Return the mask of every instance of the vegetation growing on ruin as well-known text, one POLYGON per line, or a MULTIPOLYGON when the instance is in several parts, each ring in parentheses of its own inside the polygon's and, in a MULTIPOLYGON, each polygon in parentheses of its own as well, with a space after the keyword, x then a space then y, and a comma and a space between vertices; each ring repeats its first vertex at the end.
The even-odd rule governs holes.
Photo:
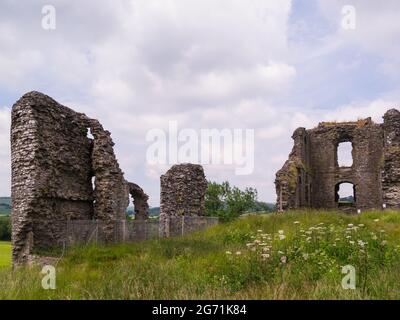
POLYGON ((333 126, 341 124, 348 125, 355 125, 360 128, 361 127, 363 127, 369 124, 373 124, 374 122, 370 119, 364 119, 360 118, 356 120, 358 121, 329 121, 321 122, 320 125, 327 126, 333 126))
POLYGON ((55 299, 251 299, 400 299, 400 213, 392 211, 372 211, 357 215, 346 215, 332 212, 314 211, 293 211, 284 214, 254 215, 216 226, 206 231, 184 237, 130 244, 81 248, 77 247, 70 251, 57 267, 57 290, 43 290, 41 286, 42 275, 39 268, 25 268, 12 274, 9 268, 1 268, 0 273, 0 298, 55 299), (356 271, 356 290, 342 288, 342 267, 346 265, 353 265, 356 271))
POLYGON ((299 169, 303 169, 307 172, 310 170, 306 166, 301 160, 301 159, 297 157, 293 157, 288 163, 288 167, 286 171, 281 171, 281 173, 284 178, 284 180, 288 181, 288 184, 291 191, 295 190, 297 186, 299 173, 299 169))

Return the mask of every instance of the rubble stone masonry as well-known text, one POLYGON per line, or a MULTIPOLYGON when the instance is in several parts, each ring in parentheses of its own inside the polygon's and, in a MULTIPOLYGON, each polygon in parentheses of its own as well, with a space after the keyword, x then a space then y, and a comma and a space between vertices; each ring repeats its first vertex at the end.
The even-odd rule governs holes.
MULTIPOLYGON (((99 122, 60 104, 48 96, 38 92, 29 92, 19 99, 12 107, 11 141, 12 175, 12 236, 14 265, 28 262, 36 251, 58 245, 63 241, 63 232, 66 220, 88 220, 95 219, 106 221, 103 231, 110 240, 116 232, 113 221, 125 219, 126 209, 129 203, 129 194, 133 188, 125 180, 113 150, 114 144, 108 131, 104 130, 99 122), (88 134, 90 129, 92 139, 88 134)), ((144 197, 141 207, 146 208, 148 199, 144 197)))
POLYGON ((334 209, 339 207, 338 189, 341 183, 351 183, 354 187, 354 209, 393 208, 400 208, 400 112, 392 108, 384 115, 384 124, 376 124, 369 118, 351 122, 322 122, 315 128, 308 130, 301 128, 296 129, 293 135, 294 147, 283 167, 277 172, 276 177, 277 206, 278 210, 306 207, 334 209), (353 163, 350 167, 339 166, 337 159, 337 148, 340 142, 351 142, 353 163))

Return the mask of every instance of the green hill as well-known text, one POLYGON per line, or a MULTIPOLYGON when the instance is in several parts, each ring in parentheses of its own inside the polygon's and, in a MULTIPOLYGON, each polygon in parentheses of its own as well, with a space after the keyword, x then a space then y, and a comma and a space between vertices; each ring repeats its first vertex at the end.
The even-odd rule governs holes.
POLYGON ((254 215, 228 223, 215 226, 205 231, 182 237, 119 245, 79 247, 73 248, 57 266, 57 290, 42 290, 40 268, 25 268, 12 275, 11 269, 0 269, 0 299, 202 299, 400 299, 400 213, 393 211, 366 212, 359 215, 349 215, 333 212, 306 211, 280 214, 254 215), (342 266, 353 265, 356 272, 356 290, 346 290, 342 289, 342 266))
POLYGON ((0 215, 10 215, 11 213, 11 198, 9 197, 0 197, 0 215))
MULTIPOLYGON (((160 208, 158 207, 151 207, 153 208, 149 208, 149 216, 154 217, 158 216, 160 211, 160 208)), ((126 211, 128 215, 133 215, 134 213, 134 208, 131 206, 129 206, 126 211)))

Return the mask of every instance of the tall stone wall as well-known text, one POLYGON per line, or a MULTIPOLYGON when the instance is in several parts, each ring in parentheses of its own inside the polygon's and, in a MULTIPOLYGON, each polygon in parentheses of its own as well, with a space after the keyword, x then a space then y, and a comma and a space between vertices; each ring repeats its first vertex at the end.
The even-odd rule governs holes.
POLYGON ((113 229, 115 225, 113 221, 126 219, 126 209, 129 204, 129 187, 124 178, 123 173, 120 168, 113 150, 114 143, 112 141, 110 132, 106 131, 97 120, 90 119, 87 124, 94 138, 91 158, 92 162, 92 171, 94 175, 94 183, 95 187, 94 192, 94 218, 100 220, 107 221, 110 223, 105 225, 105 230, 103 230, 106 235, 106 240, 112 241, 113 238, 118 231, 113 229))
POLYGON ((400 131, 400 111, 391 108, 384 116, 384 122, 383 126, 384 132, 384 151, 383 166, 382 179, 383 201, 387 207, 400 209, 400 131))
POLYGON ((207 181, 205 177, 204 171, 201 165, 189 164, 182 164, 178 165, 175 165, 165 174, 161 176, 161 188, 160 211, 160 234, 164 236, 169 234, 168 228, 169 218, 178 217, 183 215, 188 216, 203 216, 205 211, 205 195, 207 187, 207 181))
POLYGON ((291 208, 310 205, 310 179, 308 170, 309 166, 309 138, 305 129, 306 128, 298 128, 294 133, 292 137, 294 141, 294 147, 283 167, 277 172, 276 177, 277 203, 276 207, 281 211, 291 208))
POLYGON ((276 176, 277 208, 284 210, 292 208, 308 207, 333 209, 339 207, 338 200, 338 188, 341 183, 350 183, 354 185, 355 202, 354 209, 367 209, 387 207, 400 207, 400 113, 396 110, 390 110, 384 115, 384 124, 376 124, 369 118, 351 122, 322 122, 316 128, 308 130, 301 128, 297 129, 293 135, 294 147, 287 161, 276 176), (338 165, 337 152, 338 145, 342 142, 351 142, 353 163, 348 167, 342 167, 338 165))
POLYGON ((110 240, 118 230, 113 229, 115 220, 125 219, 125 211, 129 202, 129 186, 119 166, 113 150, 114 144, 108 131, 104 130, 99 122, 60 104, 51 98, 39 92, 31 92, 26 94, 13 105, 12 112, 11 138, 12 178, 12 239, 14 264, 26 263, 37 250, 57 245, 63 240, 66 220, 78 220, 99 219, 107 222, 104 231, 110 240), (93 140, 88 135, 88 129, 93 134, 93 140), (95 179, 93 190, 92 179, 95 179))

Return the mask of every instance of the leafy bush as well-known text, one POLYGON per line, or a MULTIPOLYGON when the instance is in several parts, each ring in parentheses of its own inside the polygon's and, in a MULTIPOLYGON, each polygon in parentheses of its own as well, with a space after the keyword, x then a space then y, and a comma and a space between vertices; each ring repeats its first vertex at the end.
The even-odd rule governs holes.
POLYGON ((232 188, 227 180, 221 184, 214 182, 210 182, 209 181, 205 199, 206 215, 219 217, 223 221, 228 221, 237 217, 256 206, 257 198, 257 190, 252 188, 247 188, 243 191, 234 186, 232 188))
POLYGON ((10 241, 11 239, 11 221, 10 217, 0 217, 0 240, 3 241, 10 241))

